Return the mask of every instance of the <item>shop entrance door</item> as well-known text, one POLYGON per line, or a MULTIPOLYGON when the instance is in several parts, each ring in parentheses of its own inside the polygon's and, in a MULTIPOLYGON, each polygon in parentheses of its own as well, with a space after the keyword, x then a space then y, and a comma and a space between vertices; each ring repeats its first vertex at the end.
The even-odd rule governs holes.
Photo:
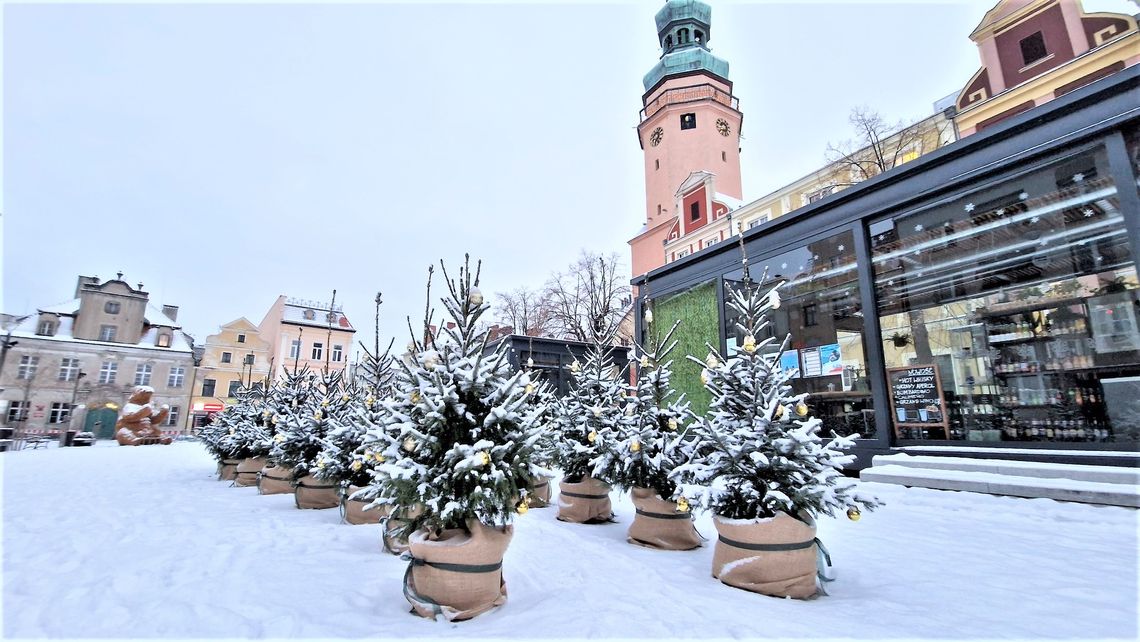
POLYGON ((117 411, 109 408, 102 408, 89 410, 85 421, 84 430, 94 433, 97 439, 112 439, 114 436, 115 425, 118 415, 117 411))

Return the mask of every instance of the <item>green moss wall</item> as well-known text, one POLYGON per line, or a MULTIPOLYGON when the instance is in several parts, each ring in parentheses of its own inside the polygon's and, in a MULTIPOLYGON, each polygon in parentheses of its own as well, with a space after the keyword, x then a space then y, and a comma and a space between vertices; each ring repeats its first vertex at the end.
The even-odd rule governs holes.
POLYGON ((700 382, 700 373, 703 367, 687 359, 685 355, 692 355, 703 361, 709 352, 706 343, 717 345, 719 338, 718 328, 719 318, 717 307, 716 280, 696 286, 679 294, 666 295, 654 300, 653 307, 654 322, 651 327, 654 332, 667 332, 678 318, 682 323, 672 337, 679 343, 671 354, 673 361, 672 387, 679 393, 684 393, 686 399, 691 402, 691 410, 698 414, 706 413, 711 397, 700 382))

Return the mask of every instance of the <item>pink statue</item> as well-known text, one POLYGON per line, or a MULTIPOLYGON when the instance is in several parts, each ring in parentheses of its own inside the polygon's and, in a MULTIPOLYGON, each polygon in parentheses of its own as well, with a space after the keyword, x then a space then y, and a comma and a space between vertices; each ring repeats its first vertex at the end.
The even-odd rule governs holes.
POLYGON ((136 386, 116 423, 116 440, 121 445, 171 444, 171 439, 163 436, 161 430, 156 427, 163 422, 169 413, 169 406, 165 404, 156 412, 150 401, 155 389, 148 386, 136 386))

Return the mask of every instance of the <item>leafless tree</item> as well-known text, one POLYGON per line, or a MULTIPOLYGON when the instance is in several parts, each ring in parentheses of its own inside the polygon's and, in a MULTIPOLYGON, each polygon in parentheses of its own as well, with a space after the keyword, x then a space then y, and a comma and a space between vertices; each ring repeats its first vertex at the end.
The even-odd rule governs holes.
POLYGON ((553 274, 547 282, 543 296, 548 305, 551 330, 560 337, 582 341, 590 341, 596 336, 606 336, 615 332, 628 309, 630 297, 629 277, 615 252, 608 255, 583 250, 578 259, 565 271, 553 274))
POLYGON ((515 333, 531 336, 550 336, 552 329, 550 309, 543 291, 523 287, 519 287, 509 292, 495 294, 495 311, 498 322, 512 327, 515 333))
MULTIPOLYGON (((908 123, 902 120, 890 124, 880 113, 865 106, 852 108, 848 118, 853 130, 854 137, 839 143, 829 144, 825 156, 828 165, 824 171, 830 173, 835 186, 849 186, 873 177, 895 167, 900 163, 906 153, 916 145, 922 145, 927 133, 922 121, 908 123)), ((939 130, 936 145, 940 146, 944 137, 939 130)))

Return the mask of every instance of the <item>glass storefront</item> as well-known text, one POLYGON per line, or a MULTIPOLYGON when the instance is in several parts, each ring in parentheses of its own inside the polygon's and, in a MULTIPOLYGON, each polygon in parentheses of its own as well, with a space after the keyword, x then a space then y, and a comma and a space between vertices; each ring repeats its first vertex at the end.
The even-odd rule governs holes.
MULTIPOLYGON (((792 374, 792 386, 795 393, 811 393, 808 401, 813 414, 823 420, 823 434, 858 435, 865 438, 874 436, 875 428, 871 390, 865 359, 862 312, 853 233, 848 231, 823 238, 773 256, 750 258, 750 277, 759 282, 766 267, 768 276, 759 287, 767 289, 781 283, 781 307, 770 314, 768 336, 777 337, 774 348, 790 333, 791 342, 781 357, 781 365, 792 374)), ((744 340, 733 317, 725 310, 724 328, 729 354, 744 340)), ((744 270, 736 269, 723 275, 725 288, 740 288, 744 270)), ((756 337, 758 342, 767 337, 756 337)))
POLYGON ((892 409, 890 420, 897 439, 1040 442, 1135 442, 1140 414, 1140 287, 1119 197, 1103 146, 1069 155, 995 183, 977 187, 869 225, 883 351, 892 409))

